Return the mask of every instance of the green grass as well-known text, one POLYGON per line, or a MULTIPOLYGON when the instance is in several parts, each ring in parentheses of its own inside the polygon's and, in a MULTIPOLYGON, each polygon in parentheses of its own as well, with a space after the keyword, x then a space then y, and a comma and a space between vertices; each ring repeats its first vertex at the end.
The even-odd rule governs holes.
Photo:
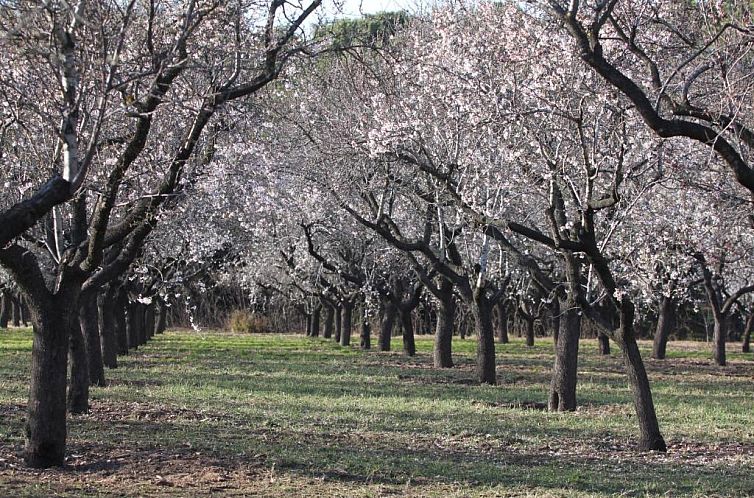
MULTIPOLYGON (((552 342, 541 339, 531 350, 518 341, 498 347, 498 386, 480 386, 473 381, 474 338, 454 341, 455 369, 438 370, 431 367, 431 338, 417 338, 417 357, 340 347, 327 340, 275 335, 254 336, 177 331, 158 336, 147 346, 121 359, 119 369, 108 371, 109 387, 92 389, 92 413, 69 419, 69 461, 66 468, 41 472, 24 469, 20 461, 31 343, 29 330, 0 331, 0 495, 27 496, 260 496, 752 496, 754 491, 751 468, 754 463, 754 364, 750 355, 732 354, 729 367, 712 366, 706 344, 670 343, 671 358, 663 362, 647 360, 660 424, 671 449, 666 455, 635 453, 636 422, 619 357, 598 357, 594 340, 581 343, 578 412, 562 414, 512 407, 523 402, 546 402, 552 358, 552 342)), ((400 350, 400 338, 394 339, 393 347, 400 350)))

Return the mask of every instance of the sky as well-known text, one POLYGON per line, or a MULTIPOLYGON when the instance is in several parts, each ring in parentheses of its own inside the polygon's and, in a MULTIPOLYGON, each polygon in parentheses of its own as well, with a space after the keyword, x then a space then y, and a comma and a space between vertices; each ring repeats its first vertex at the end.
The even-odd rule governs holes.
POLYGON ((327 19, 342 18, 352 18, 359 17, 364 14, 369 14, 378 12, 407 10, 409 12, 414 12, 418 10, 417 6, 422 0, 325 0, 320 8, 319 14, 327 19), (340 5, 339 9, 336 5, 340 5))

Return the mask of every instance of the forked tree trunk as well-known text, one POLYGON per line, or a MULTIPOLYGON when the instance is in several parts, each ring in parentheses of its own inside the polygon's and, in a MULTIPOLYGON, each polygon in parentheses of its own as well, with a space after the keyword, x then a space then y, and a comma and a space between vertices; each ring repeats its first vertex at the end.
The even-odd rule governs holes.
POLYGON ((334 310, 332 306, 327 305, 325 308, 325 315, 323 333, 323 338, 330 339, 332 336, 333 330, 334 314, 334 310))
POLYGON ((84 332, 81 328, 80 323, 73 323, 70 332, 71 336, 70 341, 70 379, 68 387, 67 400, 67 407, 70 414, 81 414, 89 412, 89 392, 90 380, 88 356, 84 332))
POLYGON ((383 315, 380 324, 380 331, 378 343, 378 347, 379 351, 391 351, 391 339, 397 313, 397 308, 393 302, 386 299, 384 305, 383 315))
MULTIPOLYGON (((452 340, 455 317, 455 304, 452 293, 452 283, 444 290, 450 290, 438 297, 437 322, 434 343, 433 358, 434 366, 440 368, 449 368, 453 367, 452 352, 452 340)), ((443 291, 443 283, 439 288, 443 291)))
POLYGON ((340 343, 341 339, 342 325, 343 321, 342 312, 342 306, 337 306, 335 310, 335 323, 334 342, 340 343))
POLYGON ((666 451, 667 448, 663 437, 660 432, 648 378, 635 338, 633 325, 634 317, 634 306, 625 296, 621 303, 620 318, 620 327, 616 335, 615 339, 621 350, 630 386, 633 394, 635 410, 639 424, 640 436, 638 448, 643 451, 666 451))
POLYGON ((653 342, 653 348, 652 357, 656 359, 664 359, 666 356, 666 349, 669 336, 671 331, 675 328, 676 322, 676 309, 675 304, 671 298, 663 296, 661 301, 657 325, 653 342))
POLYGON ((363 350, 367 350, 371 349, 371 327, 369 322, 365 316, 361 323, 360 344, 360 348, 363 350))
POLYGON ((117 337, 115 327, 115 321, 114 312, 115 314, 114 301, 112 298, 112 292, 108 290, 98 296, 97 300, 98 318, 98 325, 102 347, 102 357, 103 365, 109 368, 117 368, 117 356, 118 348, 117 337))
POLYGON ((399 315, 401 323, 403 336, 403 351, 409 356, 413 356, 416 354, 416 350, 413 325, 412 318, 412 314, 410 310, 400 310, 399 315))
POLYGON ((721 313, 719 314, 713 314, 714 320, 713 349, 713 355, 715 363, 720 366, 726 366, 726 343, 728 331, 728 325, 729 321, 728 316, 721 313))
POLYGON ((476 370, 477 375, 480 382, 492 385, 496 385, 495 350, 494 333, 492 323, 491 305, 488 299, 481 290, 474 291, 473 302, 471 307, 474 318, 474 326, 477 337, 476 370))
POLYGON ((102 353, 102 346, 100 340, 100 335, 96 294, 81 295, 80 302, 79 320, 81 329, 86 341, 86 349, 88 358, 89 376, 91 385, 106 386, 102 353))
POLYGON ((66 387, 70 330, 74 324, 78 327, 78 316, 75 291, 52 296, 45 302, 40 302, 30 299, 31 314, 33 329, 33 339, 30 386, 26 430, 26 445, 24 458, 27 465, 38 468, 44 468, 63 465, 65 456, 66 438, 66 387))
POLYGON ((610 355, 610 346, 609 339, 608 335, 604 334, 603 332, 599 332, 597 337, 598 341, 598 351, 600 355, 610 355))
POLYGON ((550 411, 574 411, 577 406, 576 392, 578 364, 578 353, 581 323, 581 316, 575 300, 569 297, 560 303, 559 332, 557 338, 554 364, 548 406, 550 411))
POLYGON ((341 333, 340 342, 341 346, 349 346, 350 344, 352 329, 352 324, 353 304, 348 302, 343 304, 342 321, 342 329, 341 333))

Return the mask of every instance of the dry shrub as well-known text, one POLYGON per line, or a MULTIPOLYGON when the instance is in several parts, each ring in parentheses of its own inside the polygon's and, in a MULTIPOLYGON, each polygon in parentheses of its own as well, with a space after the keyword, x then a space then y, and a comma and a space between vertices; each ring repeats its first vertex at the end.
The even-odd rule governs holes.
POLYGON ((270 331, 268 321, 265 317, 257 315, 246 310, 233 310, 228 319, 228 327, 232 332, 249 334, 258 333, 265 333, 270 331))

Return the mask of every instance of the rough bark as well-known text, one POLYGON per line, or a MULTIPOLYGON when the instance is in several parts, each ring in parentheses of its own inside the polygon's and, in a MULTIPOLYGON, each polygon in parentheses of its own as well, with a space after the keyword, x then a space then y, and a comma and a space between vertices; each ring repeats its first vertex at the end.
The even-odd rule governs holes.
POLYGON ((676 326, 676 308, 675 304, 671 298, 663 296, 661 301, 657 325, 653 342, 653 348, 652 357, 656 359, 664 359, 666 356, 666 349, 668 340, 670 333, 676 326))
POLYGON ((32 310, 33 338, 30 387, 26 428, 26 437, 25 460, 27 465, 38 468, 44 468, 63 465, 66 445, 66 386, 70 329, 78 320, 77 309, 71 306, 71 301, 75 302, 72 295, 65 296, 61 298, 52 297, 48 302, 30 302, 32 310))
POLYGON ((577 382, 578 360, 578 353, 581 323, 581 316, 577 305, 574 299, 565 299, 560 304, 559 332, 557 338, 555 356, 548 406, 550 411, 574 411, 577 406, 576 390, 577 382))
POLYGON ((90 380, 88 356, 86 348, 86 339, 79 323, 73 323, 70 330, 70 381, 68 386, 67 401, 67 408, 70 414, 82 414, 89 412, 89 390, 90 380))
POLYGON ((472 310, 474 318, 474 329, 477 336, 476 371, 479 381, 486 384, 496 385, 495 358, 495 349, 494 334, 492 322, 491 304, 481 289, 474 292, 472 310))
MULTIPOLYGON (((445 288, 450 291, 444 293, 442 298, 438 298, 437 321, 434 343, 433 356, 434 366, 440 368, 450 368, 454 366, 452 358, 452 340, 455 317, 455 304, 452 293, 452 283, 445 288)), ((443 288, 441 283, 441 290, 443 288)))
POLYGON ((100 339, 97 299, 97 295, 82 295, 80 301, 79 320, 81 329, 86 341, 86 348, 88 359, 90 385, 106 386, 102 353, 102 345, 100 339))

